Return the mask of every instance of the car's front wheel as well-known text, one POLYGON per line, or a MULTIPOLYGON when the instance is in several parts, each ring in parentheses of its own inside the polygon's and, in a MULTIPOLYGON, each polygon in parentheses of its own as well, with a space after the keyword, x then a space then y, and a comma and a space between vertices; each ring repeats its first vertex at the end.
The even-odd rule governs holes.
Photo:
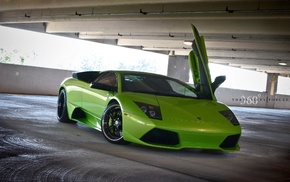
POLYGON ((60 122, 71 123, 73 123, 73 121, 69 119, 68 115, 67 106, 66 93, 64 89, 62 89, 59 93, 58 97, 57 106, 57 117, 60 122))
POLYGON ((124 141, 122 131, 123 127, 122 126, 122 113, 120 105, 117 103, 111 103, 113 104, 109 104, 105 111, 104 111, 102 119, 102 132, 105 138, 110 142, 116 144, 126 144, 129 142, 124 141))

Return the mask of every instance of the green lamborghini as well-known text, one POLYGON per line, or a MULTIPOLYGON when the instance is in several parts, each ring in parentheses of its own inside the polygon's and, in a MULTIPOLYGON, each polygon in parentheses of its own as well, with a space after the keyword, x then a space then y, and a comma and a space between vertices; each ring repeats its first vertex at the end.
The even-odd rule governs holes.
POLYGON ((219 77, 213 82, 211 82, 207 63, 207 59, 202 36, 200 38, 197 31, 193 25, 194 35, 198 36, 193 43, 193 49, 189 55, 189 64, 193 74, 194 80, 194 86, 191 86, 179 80, 166 76, 150 73, 131 71, 94 71, 73 73, 72 77, 68 78, 62 82, 59 91, 57 113, 58 120, 61 122, 81 122, 102 132, 105 139, 114 144, 122 144, 133 143, 155 147, 175 149, 187 148, 208 149, 212 149, 226 151, 235 151, 239 150, 239 146, 238 142, 241 135, 241 128, 237 119, 231 110, 225 105, 217 101, 214 95, 214 91, 225 79, 225 77, 219 77))

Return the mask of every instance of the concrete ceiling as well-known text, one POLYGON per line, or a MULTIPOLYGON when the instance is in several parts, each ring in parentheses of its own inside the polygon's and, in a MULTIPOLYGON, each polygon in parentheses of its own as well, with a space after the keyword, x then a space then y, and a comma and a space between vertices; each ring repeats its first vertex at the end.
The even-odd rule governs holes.
POLYGON ((39 0, 0 0, 0 25, 72 37, 110 44, 141 49, 173 55, 187 55, 190 50, 190 46, 183 43, 193 39, 190 24, 194 24, 201 34, 205 36, 206 45, 210 62, 224 64, 271 73, 278 73, 284 76, 290 76, 290 0, 232 0, 227 2, 219 0, 113 0, 81 0, 49 0, 45 1, 39 0), (283 63, 288 65, 279 65, 283 63))

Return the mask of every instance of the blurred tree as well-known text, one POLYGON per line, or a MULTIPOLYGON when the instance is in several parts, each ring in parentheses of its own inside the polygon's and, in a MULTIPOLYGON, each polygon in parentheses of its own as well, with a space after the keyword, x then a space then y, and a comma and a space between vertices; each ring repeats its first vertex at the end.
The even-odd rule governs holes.
POLYGON ((28 54, 25 54, 20 51, 16 49, 15 49, 12 51, 8 51, 3 48, 0 48, 0 63, 16 63, 16 64, 20 62, 20 64, 24 64, 25 63, 27 59, 32 60, 34 60, 36 58, 37 54, 35 52, 31 53, 33 54, 32 59, 31 58, 28 54))
POLYGON ((0 63, 4 63, 11 62, 11 54, 10 54, 5 50, 2 48, 0 48, 0 63))

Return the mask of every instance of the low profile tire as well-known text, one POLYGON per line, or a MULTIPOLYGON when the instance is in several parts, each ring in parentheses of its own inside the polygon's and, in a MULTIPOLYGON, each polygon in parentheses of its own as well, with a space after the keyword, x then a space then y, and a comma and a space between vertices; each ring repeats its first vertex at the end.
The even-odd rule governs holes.
POLYGON ((109 104, 105 111, 104 111, 102 119, 102 132, 105 138, 110 142, 114 144, 126 144, 129 142, 124 141, 122 131, 122 112, 119 104, 117 103, 111 103, 113 104, 109 104))
POLYGON ((60 122, 69 123, 74 123, 73 121, 69 119, 68 115, 67 106, 66 93, 64 89, 62 89, 59 93, 58 97, 57 106, 57 118, 60 122))

